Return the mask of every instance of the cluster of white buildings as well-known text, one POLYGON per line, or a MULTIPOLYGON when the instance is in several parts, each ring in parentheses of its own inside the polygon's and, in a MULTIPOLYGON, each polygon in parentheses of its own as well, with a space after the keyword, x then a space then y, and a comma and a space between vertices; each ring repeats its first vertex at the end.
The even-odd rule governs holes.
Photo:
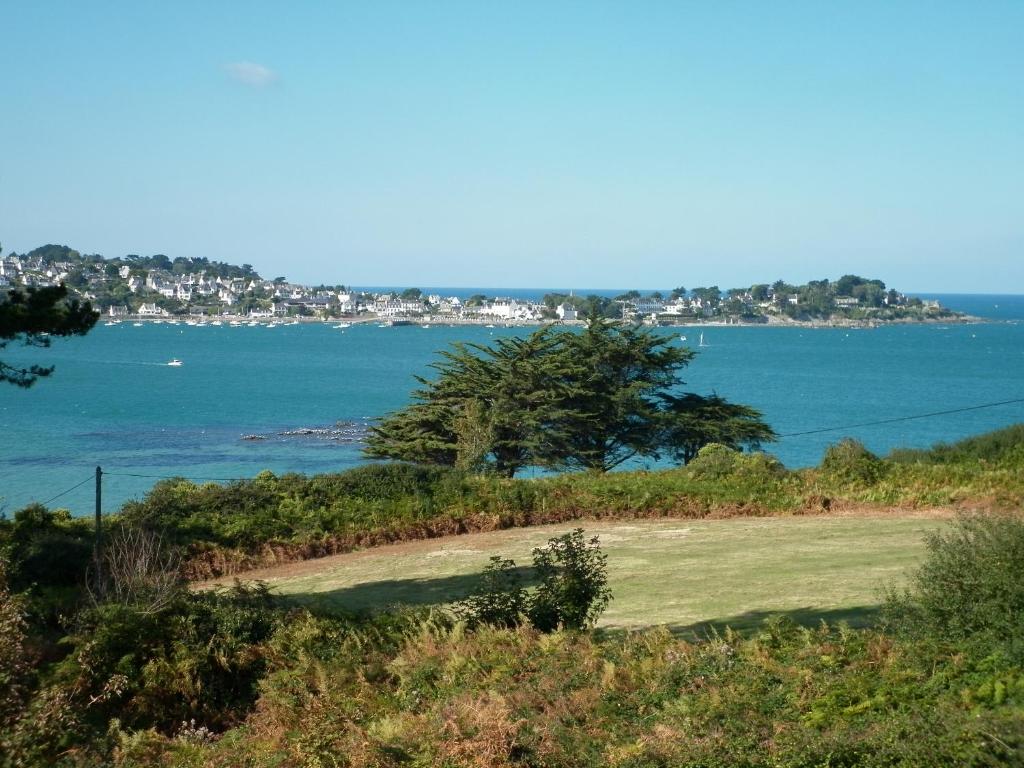
POLYGON ((39 257, 25 257, 16 255, 0 256, 0 287, 25 286, 36 286, 40 287, 57 285, 67 280, 74 265, 70 263, 57 263, 47 264, 39 257))
MULTIPOLYGON (((444 296, 434 294, 414 299, 400 297, 393 294, 377 294, 364 308, 381 318, 428 317, 444 320, 514 323, 537 322, 545 319, 546 306, 542 303, 512 298, 500 297, 469 303, 455 296, 444 296)), ((554 311, 559 320, 570 322, 577 321, 577 314, 571 306, 563 304, 554 311)))

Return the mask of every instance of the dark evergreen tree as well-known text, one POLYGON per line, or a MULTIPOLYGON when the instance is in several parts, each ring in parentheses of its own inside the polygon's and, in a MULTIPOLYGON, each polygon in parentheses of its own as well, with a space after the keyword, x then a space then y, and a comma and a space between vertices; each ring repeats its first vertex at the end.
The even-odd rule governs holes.
MULTIPOLYGON (((13 289, 0 296, 0 350, 13 341, 19 341, 26 346, 49 348, 52 336, 85 335, 95 324, 99 316, 88 302, 82 303, 77 300, 68 298, 68 291, 64 285, 50 287, 19 289, 13 289)), ((38 378, 49 376, 55 368, 33 364, 26 367, 19 367, 0 360, 0 382, 6 382, 22 387, 30 387, 38 378)))
POLYGON ((607 471, 636 456, 656 455, 658 447, 658 395, 678 385, 677 373, 692 359, 694 353, 686 348, 672 345, 671 339, 637 327, 618 324, 591 313, 583 333, 567 335, 564 356, 572 365, 566 365, 564 376, 573 399, 564 407, 564 417, 547 453, 542 456, 543 464, 553 468, 607 471))
POLYGON ((757 450, 764 443, 773 441, 777 438, 771 427, 763 421, 761 412, 753 408, 729 402, 717 395, 704 396, 694 393, 685 393, 681 395, 662 394, 661 433, 659 442, 664 452, 680 463, 689 463, 705 445, 716 443, 738 450, 745 448, 757 450))
POLYGON ((438 375, 432 380, 420 377, 410 405, 385 417, 370 433, 365 451, 371 457, 459 467, 468 471, 490 471, 508 477, 527 466, 608 471, 637 456, 670 455, 685 462, 707 442, 721 442, 732 447, 753 447, 775 436, 756 411, 713 396, 673 395, 682 383, 677 375, 695 353, 650 330, 609 321, 594 310, 581 333, 542 329, 526 338, 499 339, 494 345, 456 344, 432 365, 438 375))
POLYGON ((538 463, 549 454, 572 393, 566 380, 566 360, 560 351, 565 339, 547 327, 525 338, 499 339, 494 346, 455 344, 452 350, 442 352, 442 360, 432 365, 439 375, 433 380, 417 377, 422 388, 413 393, 413 405, 386 417, 372 430, 365 450, 368 456, 456 466, 471 470, 488 469, 509 477, 522 467, 538 463))

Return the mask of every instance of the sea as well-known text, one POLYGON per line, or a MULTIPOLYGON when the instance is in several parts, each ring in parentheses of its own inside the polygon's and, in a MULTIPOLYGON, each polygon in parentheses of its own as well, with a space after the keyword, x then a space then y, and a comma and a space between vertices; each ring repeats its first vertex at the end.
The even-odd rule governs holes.
MULTIPOLYGON (((56 373, 26 390, 0 384, 0 513, 8 515, 34 501, 65 508, 79 516, 93 513, 95 468, 103 468, 102 509, 113 512, 128 500, 141 498, 159 479, 179 476, 210 483, 252 477, 261 472, 335 473, 363 463, 360 440, 373 420, 407 403, 417 375, 428 376, 438 351, 455 342, 485 343, 531 329, 433 325, 380 328, 373 324, 339 328, 320 323, 269 327, 105 324, 101 322, 88 336, 55 340, 45 351, 8 346, 0 355, 6 362, 55 364, 56 373)), ((697 355, 684 373, 687 390, 717 394, 759 409, 781 438, 767 449, 791 468, 815 465, 829 444, 850 436, 883 454, 896 447, 925 447, 1024 421, 1024 402, 1006 403, 1024 397, 1024 295, 929 295, 949 307, 984 319, 978 324, 891 325, 872 329, 838 329, 712 326, 665 331, 673 343, 693 347, 697 355), (696 347, 701 332, 706 346, 696 347)), ((434 288, 428 291, 465 297, 476 293, 537 299, 548 289, 434 288)), ((576 291, 614 296, 624 291, 576 291)))

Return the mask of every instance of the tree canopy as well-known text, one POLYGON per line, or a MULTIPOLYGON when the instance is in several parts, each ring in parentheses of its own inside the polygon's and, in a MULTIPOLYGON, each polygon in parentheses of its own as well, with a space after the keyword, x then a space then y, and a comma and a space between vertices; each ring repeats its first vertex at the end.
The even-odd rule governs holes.
MULTIPOLYGON (((99 316, 88 302, 82 303, 74 299, 69 299, 67 287, 61 286, 7 290, 6 296, 0 295, 0 349, 4 349, 13 341, 20 341, 24 346, 49 347, 52 336, 85 335, 95 324, 99 316)), ((22 387, 30 387, 38 378, 50 375, 55 368, 33 364, 26 367, 19 367, 0 360, 0 383, 6 382, 22 387)))
POLYGON ((527 466, 608 471, 635 457, 666 455, 685 464, 702 446, 715 441, 735 448, 756 447, 775 438, 773 432, 754 408, 730 403, 719 397, 680 392, 679 372, 691 361, 695 353, 649 330, 610 321, 593 312, 581 333, 544 328, 525 338, 501 338, 492 345, 456 344, 431 366, 438 375, 432 380, 417 376, 420 388, 413 392, 410 405, 385 417, 370 433, 365 451, 371 457, 460 467, 470 471, 489 471, 510 477, 527 466))

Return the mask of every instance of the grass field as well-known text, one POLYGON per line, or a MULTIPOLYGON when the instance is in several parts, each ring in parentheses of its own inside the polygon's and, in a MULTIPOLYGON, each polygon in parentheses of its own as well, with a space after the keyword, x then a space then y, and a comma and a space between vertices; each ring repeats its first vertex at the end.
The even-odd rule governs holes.
MULTIPOLYGON (((676 520, 583 523, 588 534, 597 534, 608 557, 610 583, 614 598, 599 625, 611 629, 665 624, 681 632, 700 631, 712 623, 746 630, 772 614, 786 613, 802 623, 845 620, 854 625, 869 623, 885 586, 899 582, 924 553, 923 535, 943 524, 940 518, 911 516, 744 518, 708 521, 676 520)), ((267 580, 274 591, 302 603, 351 610, 375 610, 399 604, 445 604, 468 594, 491 555, 510 557, 521 565, 529 565, 531 549, 574 525, 553 525, 406 543, 251 572, 241 577, 267 580)))

